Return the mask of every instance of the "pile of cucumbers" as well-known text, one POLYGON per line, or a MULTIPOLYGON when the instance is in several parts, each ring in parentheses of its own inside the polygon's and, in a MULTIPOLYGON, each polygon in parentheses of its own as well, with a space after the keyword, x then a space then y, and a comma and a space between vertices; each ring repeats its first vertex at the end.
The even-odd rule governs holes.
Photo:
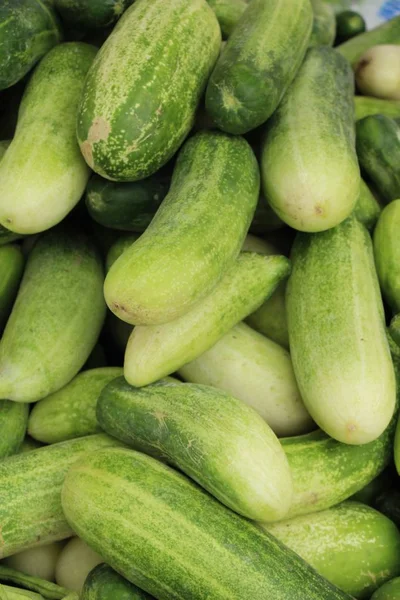
POLYGON ((327 0, 0 0, 0 600, 400 600, 400 32, 400 16, 368 32, 362 16, 351 11, 336 13, 327 0))

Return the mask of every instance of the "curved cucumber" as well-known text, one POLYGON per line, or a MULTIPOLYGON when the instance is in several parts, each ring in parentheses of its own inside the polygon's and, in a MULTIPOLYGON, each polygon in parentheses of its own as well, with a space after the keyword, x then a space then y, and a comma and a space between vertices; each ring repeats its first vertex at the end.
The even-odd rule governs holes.
POLYGON ((371 240, 365 228, 352 216, 340 225, 326 232, 315 234, 298 234, 292 252, 293 268, 287 289, 287 312, 291 352, 295 374, 306 407, 317 424, 332 437, 346 444, 365 444, 379 437, 389 424, 396 405, 396 381, 386 334, 382 301, 375 269, 371 240))
POLYGON ((73 537, 64 547, 57 562, 55 576, 57 584, 75 592, 80 593, 83 587, 86 577, 95 567, 103 562, 102 557, 88 546, 85 542, 78 537, 73 537))
POLYGON ((100 564, 90 572, 85 581, 81 594, 80 600, 150 600, 153 598, 124 578, 106 564, 100 564))
POLYGON ((51 228, 62 220, 80 200, 89 177, 89 170, 82 157, 76 139, 76 113, 85 77, 96 53, 96 48, 82 43, 73 42, 59 45, 47 54, 36 69, 27 86, 19 110, 17 128, 13 139, 0 164, 0 223, 9 230, 23 234, 32 234, 51 228))
MULTIPOLYGON (((19 557, 23 555, 27 556, 35 554, 38 557, 43 556, 52 549, 56 554, 64 542, 53 542, 53 543, 33 548, 11 556, 4 560, 0 567, 0 580, 1 584, 5 583, 9 583, 13 586, 17 585, 22 587, 25 590, 29 590, 35 593, 42 594, 39 596, 49 600, 79 600, 70 596, 70 590, 61 587, 51 581, 46 580, 36 576, 29 575, 6 565, 12 562, 14 558, 16 563, 19 557)), ((5 600, 11 600, 8 596, 5 600)))
POLYGON ((400 226, 400 199, 392 202, 386 206, 382 212, 375 229, 373 238, 374 244, 374 252, 376 268, 383 295, 394 313, 400 313, 400 246, 398 233, 400 226))
POLYGON ((264 600, 268 598, 279 600, 350 600, 348 595, 338 590, 319 576, 296 555, 267 533, 263 532, 250 522, 229 510, 182 475, 150 457, 132 450, 113 449, 88 455, 69 470, 62 489, 62 503, 67 519, 76 532, 94 549, 102 552, 105 561, 126 578, 160 600, 185 600, 204 597, 216 600, 264 600), (113 537, 118 540, 117 547, 113 542, 113 537))
POLYGON ((1 274, 0 287, 0 332, 2 331, 11 311, 13 303, 15 299, 22 276, 24 268, 24 258, 20 247, 15 245, 0 246, 0 270, 1 274))
POLYGON ((28 432, 33 438, 48 444, 59 442, 99 432, 101 430, 96 417, 96 404, 101 391, 110 381, 122 375, 122 368, 116 367, 104 367, 81 372, 63 388, 40 401, 30 413, 28 428, 28 432))
POLYGON ((372 230, 379 218, 381 211, 381 207, 379 203, 364 180, 361 180, 360 193, 357 203, 354 210, 354 213, 356 217, 367 229, 372 230))
POLYGON ((324 0, 311 0, 314 15, 312 32, 309 44, 310 47, 321 46, 333 46, 336 35, 336 19, 334 9, 329 3, 324 0))
POLYGON ((400 16, 397 16, 375 28, 360 34, 337 46, 336 50, 349 61, 351 65, 355 65, 364 52, 373 46, 381 44, 400 44, 400 16))
POLYGON ((400 577, 397 577, 385 583, 372 595, 371 600, 399 600, 400 596, 400 577))
POLYGON ((56 8, 63 20, 69 26, 81 30, 103 29, 113 24, 135 0, 53 0, 56 8))
POLYGON ((223 38, 226 39, 231 35, 235 27, 241 18, 247 7, 247 3, 246 0, 207 0, 208 3, 214 11, 220 26, 223 38))
POLYGON ((299 68, 306 52, 312 28, 313 14, 309 0, 252 0, 223 49, 208 83, 206 94, 206 108, 217 126, 228 133, 241 134, 248 132, 265 122, 275 110, 299 68))
POLYGON ((235 325, 260 306, 262 302, 272 294, 279 282, 287 276, 290 269, 289 262, 284 256, 274 256, 266 257, 258 254, 245 252, 227 269, 223 278, 209 295, 184 315, 173 321, 160 326, 136 326, 129 339, 125 355, 124 376, 130 384, 138 387, 146 385, 172 373, 208 350, 226 333, 235 325))
POLYGON ((368 598, 385 581, 400 574, 400 534, 393 522, 372 508, 357 502, 344 502, 344 503, 324 511, 264 526, 269 532, 294 551, 308 563, 321 575, 329 581, 352 596, 361 599, 368 598))
POLYGON ((262 148, 261 169, 263 189, 268 201, 281 219, 293 228, 301 231, 316 232, 332 228, 349 216, 355 206, 360 190, 360 177, 355 144, 353 96, 354 92, 354 77, 349 65, 334 49, 327 47, 310 48, 295 79, 271 120, 267 124, 262 148))
POLYGON ((257 161, 249 145, 244 139, 231 137, 217 132, 202 132, 192 137, 181 150, 174 171, 170 190, 147 230, 113 265, 107 275, 104 290, 106 301, 110 309, 121 319, 134 325, 154 325, 171 321, 184 314, 210 293, 239 252, 244 240, 256 207, 259 190, 259 173, 257 161))
POLYGON ((78 232, 57 228, 43 234, 36 243, 28 258, 27 265, 17 297, 0 343, 0 397, 20 402, 32 402, 42 399, 67 384, 83 366, 96 342, 102 326, 105 314, 105 306, 102 292, 103 276, 101 260, 89 239, 78 232))
POLYGON ((355 116, 357 121, 371 115, 381 114, 393 118, 400 118, 400 101, 394 100, 387 100, 363 96, 355 96, 354 100, 355 106, 355 116))
POLYGON ((29 409, 28 405, 16 403, 8 400, 0 400, 0 459, 17 453, 25 437, 27 428, 29 409))

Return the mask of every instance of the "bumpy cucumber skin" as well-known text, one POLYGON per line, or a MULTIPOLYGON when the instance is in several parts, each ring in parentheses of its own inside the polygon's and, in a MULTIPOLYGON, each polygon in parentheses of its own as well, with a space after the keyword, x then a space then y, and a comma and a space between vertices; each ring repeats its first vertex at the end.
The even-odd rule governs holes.
POLYGON ((244 134, 265 122, 275 110, 299 68, 306 52, 312 28, 313 14, 309 0, 252 0, 223 49, 208 83, 206 94, 206 108, 217 126, 224 131, 234 134, 244 134))
POLYGON ((103 367, 81 372, 64 387, 58 391, 45 398, 32 409, 29 418, 28 433, 35 439, 48 444, 60 442, 82 436, 98 433, 101 429, 96 418, 96 408, 97 400, 103 388, 113 379, 122 375, 122 367, 103 367))
POLYGON ((394 523, 374 509, 357 502, 344 502, 344 503, 324 511, 264 526, 268 531, 305 560, 321 575, 329 581, 352 596, 359 599, 369 599, 372 593, 387 580, 400 574, 400 534, 394 523))
POLYGON ((28 548, 67 538, 73 534, 65 519, 61 506, 60 491, 66 472, 79 456, 87 452, 98 451, 101 447, 122 445, 104 433, 41 448, 10 457, 0 462, 0 515, 2 527, 1 532, 0 559, 28 548))
POLYGON ((387 582, 382 586, 372 595, 371 600, 398 600, 400 597, 400 576, 387 582))
POLYGON ((380 44, 400 44, 400 16, 397 16, 375 28, 366 32, 360 34, 337 46, 336 50, 349 61, 352 66, 356 64, 365 51, 374 46, 380 44))
POLYGON ((125 354, 124 367, 124 375, 129 384, 139 387, 146 385, 174 372, 187 363, 195 359, 210 348, 235 325, 260 306, 263 301, 273 293, 279 282, 289 274, 290 268, 289 260, 282 256, 263 256, 258 254, 245 252, 227 269, 225 275, 210 294, 184 315, 172 322, 157 326, 136 326, 129 339, 125 354))
POLYGON ((212 598, 216 600, 233 600, 273 598, 279 600, 349 600, 348 595, 338 590, 322 579, 298 557, 267 533, 263 532, 250 522, 229 510, 185 477, 152 458, 134 451, 116 449, 89 455, 74 465, 67 475, 62 489, 62 505, 69 522, 76 532, 94 549, 102 552, 105 561, 126 578, 160 600, 187 600, 191 598, 212 598))
POLYGON ((69 25, 78 29, 89 30, 105 28, 113 24, 135 0, 53 0, 56 8, 63 20, 69 25))
POLYGON ((400 118, 400 101, 392 100, 387 100, 363 96, 355 96, 354 100, 355 106, 355 116, 357 121, 371 115, 380 114, 394 118, 400 118))
POLYGON ((311 0, 314 15, 312 32, 309 43, 309 47, 321 46, 333 46, 336 34, 336 19, 333 7, 323 0, 311 0))
POLYGON ((83 366, 96 342, 104 320, 105 306, 102 293, 103 271, 100 258, 90 240, 78 232, 55 228, 40 237, 29 256, 20 288, 0 344, 0 397, 20 402, 34 402, 47 396, 67 384, 83 366))
POLYGON ((0 246, 0 270, 1 274, 0 287, 0 333, 2 331, 11 311, 12 306, 15 299, 22 276, 24 268, 24 258, 21 249, 16 245, 0 246))
POLYGON ((223 39, 227 39, 232 33, 247 7, 247 3, 246 0, 207 0, 208 3, 214 11, 218 20, 220 26, 223 39))
POLYGON ((400 216, 400 200, 395 200, 386 206, 382 212, 375 229, 373 238, 375 262, 382 292, 385 299, 395 314, 400 312, 400 245, 399 240, 400 216))
POLYGON ((110 567, 103 563, 94 568, 88 575, 81 593, 80 600, 152 600, 153 597, 140 589, 120 575, 110 567))
POLYGON ((76 113, 86 74, 96 54, 96 49, 88 44, 72 42, 59 45, 48 53, 38 66, 29 82, 20 105, 15 135, 0 164, 0 223, 9 230, 22 234, 32 234, 51 228, 62 220, 80 200, 89 177, 89 170, 80 152, 76 139, 76 113))
POLYGON ((372 230, 375 226, 381 213, 381 207, 379 203, 364 180, 361 179, 360 194, 355 207, 354 212, 356 217, 367 229, 372 230))
POLYGON ((192 137, 181 150, 173 173, 170 191, 144 234, 113 265, 107 275, 104 287, 105 298, 110 310, 121 319, 135 325, 154 325, 168 322, 181 316, 211 292, 227 268, 237 256, 243 243, 257 204, 260 183, 257 160, 249 144, 243 138, 235 138, 219 132, 201 132, 192 137))
POLYGON ((25 437, 27 427, 29 411, 29 405, 16 403, 9 400, 0 400, 0 459, 17 453, 25 437))
POLYGON ((305 60, 295 79, 271 120, 267 123, 262 147, 261 168, 263 191, 269 203, 282 220, 296 230, 311 232, 324 231, 337 225, 350 215, 356 204, 360 190, 360 174, 355 147, 354 106, 353 102, 354 86, 354 75, 349 65, 333 48, 319 47, 308 50, 305 60))
POLYGON ((221 41, 220 29, 214 13, 204 0, 137 0, 124 14, 99 52, 86 80, 78 116, 77 133, 82 152, 89 166, 103 177, 118 181, 133 181, 144 178, 155 172, 174 155, 193 125, 196 110, 211 70, 219 54, 221 41))

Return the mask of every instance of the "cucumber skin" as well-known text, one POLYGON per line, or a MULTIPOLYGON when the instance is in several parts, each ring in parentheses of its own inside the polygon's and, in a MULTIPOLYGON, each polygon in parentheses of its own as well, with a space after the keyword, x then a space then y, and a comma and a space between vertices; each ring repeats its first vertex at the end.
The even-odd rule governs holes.
POLYGON ((104 286, 105 299, 111 311, 121 319, 135 325, 153 325, 165 323, 180 317, 211 292, 227 268, 238 255, 253 217, 259 194, 259 170, 256 158, 249 144, 243 138, 235 138, 219 132, 200 132, 187 141, 180 152, 173 174, 170 191, 144 234, 114 264, 107 275, 104 286))
POLYGON ((135 0, 57 0, 53 0, 56 8, 62 18, 68 25, 78 29, 89 30, 105 28, 113 24, 135 0))
POLYGON ((100 434, 41 448, 10 457, 0 462, 0 515, 2 526, 2 543, 0 549, 0 559, 28 548, 64 539, 72 535, 72 531, 66 521, 62 511, 60 494, 61 488, 66 472, 79 456, 87 452, 97 451, 103 446, 121 446, 119 442, 104 434, 100 434))
POLYGON ((371 115, 380 114, 393 118, 400 118, 400 101, 392 100, 387 100, 362 96, 355 96, 354 100, 355 106, 355 116, 357 121, 371 115))
POLYGON ((19 285, 23 274, 24 266, 24 258, 19 246, 15 245, 5 245, 0 247, 0 270, 1 274, 0 289, 0 332, 2 332, 6 323, 12 308, 13 303, 17 294, 19 285))
MULTIPOLYGON (((0 564, 0 580, 1 584, 6 583, 10 583, 13 587, 14 585, 23 586, 24 590, 30 590, 41 595, 48 600, 78 600, 78 598, 69 597, 70 591, 50 581, 34 576, 28 575, 9 566, 5 563, 0 564)), ((54 541, 53 546, 60 546, 60 544, 54 541)), ((10 600, 7 596, 6 600, 10 600)))
POLYGON ((0 46, 0 90, 10 87, 24 77, 28 72, 50 49, 61 41, 62 34, 57 16, 52 7, 50 2, 46 0, 3 0, 0 7, 0 20, 2 27, 2 34, 0 46))
POLYGON ((90 240, 76 231, 69 232, 63 228, 55 228, 41 236, 30 253, 18 295, 0 343, 0 397, 20 402, 35 402, 66 385, 83 366, 96 342, 104 320, 105 306, 102 293, 103 275, 101 260, 90 240))
POLYGON ((62 490, 62 506, 69 522, 76 532, 94 549, 102 552, 105 561, 123 576, 160 600, 186 600, 190 598, 212 598, 216 600, 241 600, 248 598, 263 600, 270 597, 276 600, 350 600, 348 596, 335 588, 321 578, 292 552, 251 523, 230 511, 185 477, 152 458, 131 450, 116 449, 87 456, 68 471, 62 490))
POLYGON ((223 49, 208 83, 206 93, 206 109, 218 127, 224 131, 234 134, 243 134, 264 123, 272 114, 278 105, 300 66, 307 48, 312 28, 313 14, 309 0, 271 0, 267 3, 263 0, 252 0, 223 49))
MULTIPOLYGON (((118 258, 138 239, 139 235, 132 233, 127 233, 129 234, 122 235, 113 243, 108 252, 106 258, 106 274, 118 258)), ((122 321, 120 322, 125 323, 129 328, 129 324, 122 321)))
POLYGON ((306 407, 317 424, 333 438, 347 444, 365 444, 379 437, 387 427, 394 413, 396 402, 396 386, 394 370, 386 335, 383 307, 375 267, 371 241, 368 232, 352 215, 338 227, 319 234, 298 234, 292 250, 293 270, 287 286, 287 313, 292 360, 299 388, 306 407))
POLYGON ((374 245, 374 252, 376 268, 383 296, 395 314, 400 312, 400 249, 398 235, 400 224, 400 200, 395 200, 386 206, 383 210, 374 231, 373 241, 374 245))
POLYGON ((238 259, 227 269, 223 278, 211 293, 183 316, 169 323, 158 326, 136 326, 129 339, 125 354, 124 367, 124 375, 129 384, 139 387, 146 385, 174 372, 187 363, 195 359, 215 344, 226 332, 252 312, 275 290, 279 282, 289 274, 291 264, 284 256, 274 256, 266 257, 258 254, 245 252, 240 254, 238 259))
POLYGON ((120 575, 110 567, 103 563, 94 568, 87 577, 79 600, 150 600, 153 598, 145 592, 141 590, 120 575))
POLYGON ((309 47, 322 46, 333 46, 336 34, 336 19, 333 7, 323 0, 311 0, 314 15, 312 32, 309 44, 309 47))
POLYGON ((397 16, 375 28, 366 32, 360 34, 343 43, 336 47, 336 50, 349 61, 352 66, 356 64, 363 54, 367 50, 373 46, 381 44, 400 44, 400 16, 397 16))
POLYGON ((15 135, 0 164, 0 223, 9 230, 22 234, 33 234, 49 229, 61 221, 80 200, 89 177, 89 170, 80 152, 76 139, 76 113, 85 77, 97 51, 92 45, 76 42, 60 44, 49 52, 35 70, 27 86, 20 105, 15 135))
POLYGON ((17 453, 25 437, 28 421, 29 409, 28 405, 16 403, 9 400, 0 400, 0 459, 17 453))
POLYGON ((356 217, 367 229, 372 230, 375 226, 381 213, 381 206, 363 179, 361 181, 360 193, 354 212, 356 217))
POLYGON ((371 600, 397 600, 400 596, 400 576, 387 582, 382 586, 372 595, 371 600))
POLYGON ((220 51, 221 35, 218 22, 211 8, 202 0, 137 0, 124 14, 100 50, 87 77, 78 114, 77 133, 81 150, 88 164, 95 172, 109 179, 119 181, 133 181, 147 177, 154 173, 176 153, 194 123, 195 113, 209 75, 220 51))
POLYGON ((269 203, 282 220, 296 230, 311 232, 323 231, 337 225, 350 215, 356 204, 360 190, 360 173, 355 148, 354 109, 354 75, 348 64, 333 48, 321 47, 309 49, 304 61, 295 79, 277 110, 266 126, 261 157, 262 189, 269 203), (319 93, 324 88, 324 94, 319 93))
POLYGON ((361 599, 369 598, 374 591, 387 580, 400 574, 400 534, 393 522, 372 508, 357 502, 345 502, 322 512, 264 526, 267 530, 304 559, 323 577, 352 596, 361 599))
MULTIPOLYGON (((22 236, 11 231, 0 225, 0 246, 7 244, 14 241, 18 239, 22 236)), ((3 157, 11 142, 11 140, 0 141, 0 162, 3 157)))
POLYGON ((238 23, 247 7, 247 3, 246 0, 206 0, 215 13, 220 26, 223 39, 229 38, 237 24, 238 23))

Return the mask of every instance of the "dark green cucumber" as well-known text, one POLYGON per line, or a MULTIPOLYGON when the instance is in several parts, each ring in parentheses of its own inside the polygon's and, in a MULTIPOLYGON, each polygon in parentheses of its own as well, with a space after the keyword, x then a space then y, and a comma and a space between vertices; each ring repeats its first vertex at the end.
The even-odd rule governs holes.
POLYGON ((376 268, 383 296, 395 314, 400 313, 400 242, 399 238, 400 218, 400 199, 390 203, 383 209, 375 229, 373 238, 374 244, 374 252, 376 268))
POLYGON ((241 134, 248 132, 265 122, 275 110, 299 68, 306 52, 312 28, 313 14, 309 0, 252 0, 223 49, 208 83, 206 94, 206 108, 218 127, 228 133, 241 134))
POLYGON ((91 178, 86 189, 86 206, 91 217, 99 224, 113 229, 142 232, 147 228, 168 191, 170 183, 170 178, 157 173, 152 177, 137 182, 123 183, 112 182, 96 175, 91 178))
POLYGON ((135 0, 53 0, 55 6, 62 19, 68 26, 81 30, 103 29, 113 24, 135 0))
POLYGON ((129 233, 128 234, 122 235, 113 243, 108 252, 106 258, 106 274, 118 258, 139 238, 139 234, 129 233))
POLYGON ((9 400, 0 400, 0 459, 17 453, 25 437, 27 427, 29 411, 29 405, 17 403, 9 400))
POLYGON ((367 229, 372 230, 376 224, 381 213, 381 206, 368 186, 362 178, 360 188, 360 194, 355 207, 354 212, 356 217, 367 229))
POLYGON ((393 118, 400 118, 400 101, 394 100, 388 100, 364 96, 355 96, 354 100, 355 106, 355 116, 357 121, 371 115, 381 114, 393 118))
POLYGON ((133 181, 147 177, 154 173, 175 154, 193 125, 196 111, 209 75, 220 51, 221 33, 215 14, 204 0, 137 0, 124 14, 100 50, 86 80, 78 116, 77 133, 82 152, 89 166, 102 176, 115 181, 133 181))
POLYGON ((360 13, 350 10, 340 12, 336 16, 336 36, 335 45, 341 44, 352 38, 366 32, 366 21, 360 13))
POLYGON ((210 599, 215 600, 264 600, 268 598, 279 600, 350 600, 349 596, 323 579, 302 560, 270 535, 225 507, 184 476, 152 458, 132 450, 116 449, 89 454, 70 469, 65 479, 62 492, 62 506, 68 521, 80 537, 94 549, 102 553, 105 561, 127 579, 160 600, 210 599))
POLYGON ((54 46, 60 42, 62 35, 58 19, 53 9, 51 0, 2 0, 0 7, 0 25, 1 29, 0 44, 0 89, 2 90, 15 84, 54 46))
POLYGON ((319 46, 333 46, 336 34, 336 21, 334 9, 326 0, 311 0, 314 15, 312 32, 309 44, 310 47, 319 46))
POLYGON ((389 518, 400 528, 400 490, 395 487, 392 487, 378 495, 375 501, 375 506, 381 513, 385 515, 389 518))
POLYGON ((400 576, 389 581, 384 584, 372 595, 371 600, 399 600, 400 596, 400 576))
POLYGON ((233 30, 241 18, 247 7, 247 3, 246 0, 207 0, 208 3, 214 11, 219 22, 223 38, 226 39, 232 34, 233 30))
POLYGON ((15 299, 22 276, 24 268, 24 258, 20 247, 16 245, 5 245, 0 247, 0 270, 1 274, 0 287, 0 332, 2 332, 10 313, 15 299))
POLYGON ((397 16, 369 31, 360 34, 337 46, 337 50, 353 65, 355 65, 364 52, 373 46, 381 44, 400 44, 400 16, 397 16))
POLYGON ((152 597, 124 578, 106 564, 100 564, 91 571, 86 579, 80 596, 80 600, 151 600, 152 597))

